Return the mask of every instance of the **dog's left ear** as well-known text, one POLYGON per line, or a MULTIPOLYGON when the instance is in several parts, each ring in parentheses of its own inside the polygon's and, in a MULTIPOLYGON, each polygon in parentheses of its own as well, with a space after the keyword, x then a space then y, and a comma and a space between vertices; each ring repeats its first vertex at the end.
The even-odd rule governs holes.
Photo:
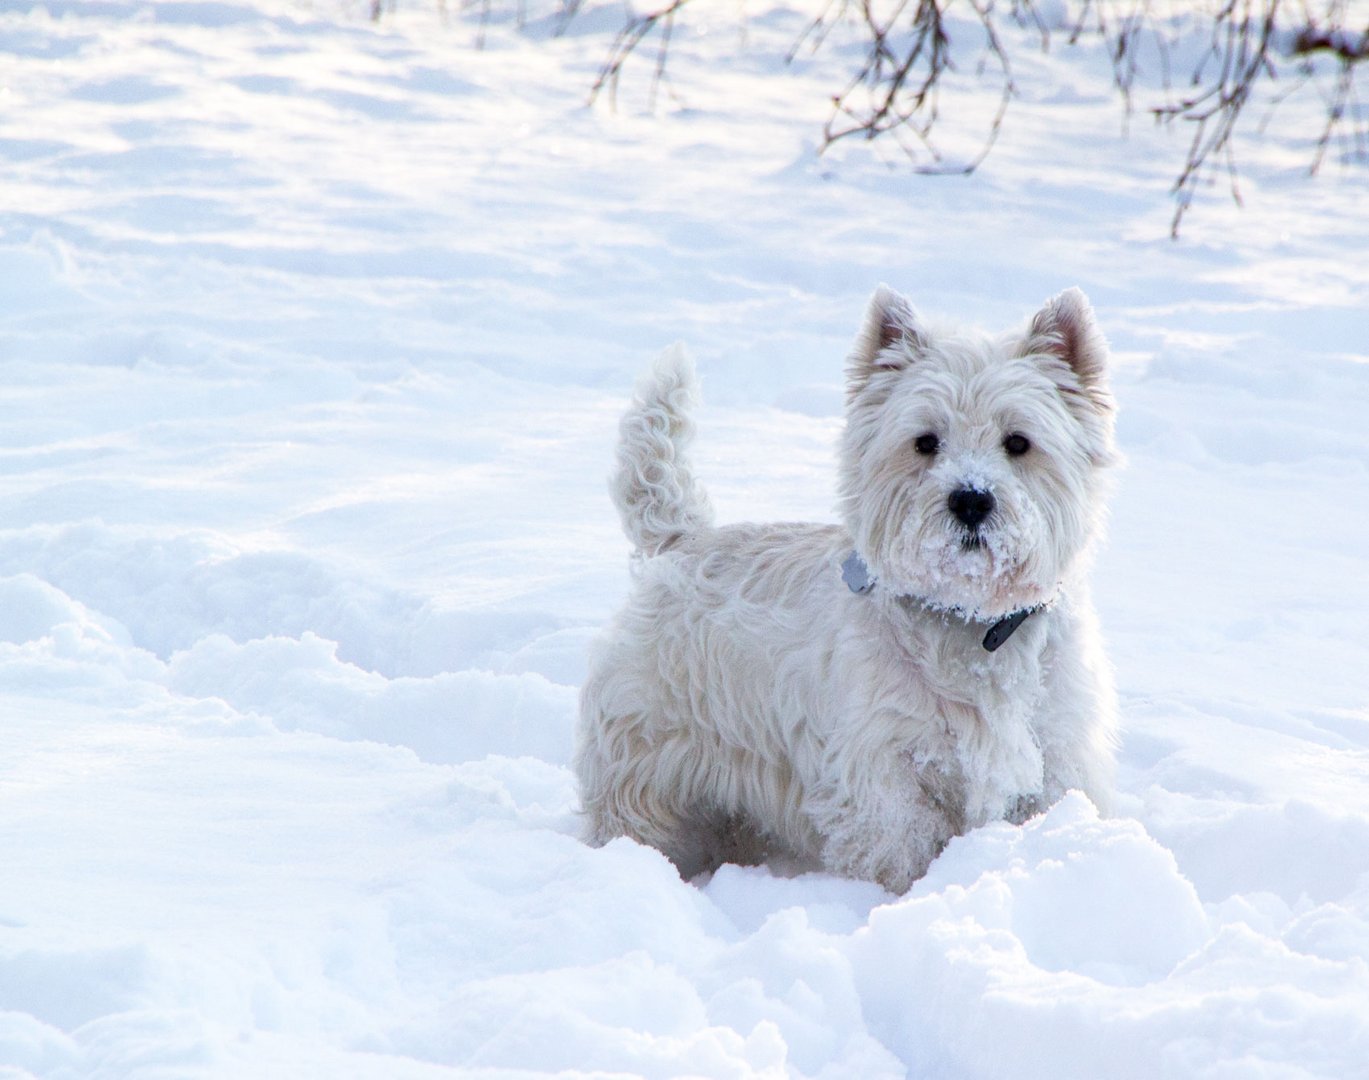
POLYGON ((907 299, 882 283, 876 290, 868 304, 864 320, 848 362, 849 392, 854 395, 877 371, 902 369, 907 366, 926 345, 927 335, 918 316, 907 299))
POLYGON ((1107 378, 1107 343, 1098 327, 1087 297, 1079 288, 1070 288, 1049 301, 1033 318, 1023 344, 1024 355, 1051 355, 1064 362, 1075 374, 1085 397, 1099 412, 1110 413, 1114 405, 1107 378))

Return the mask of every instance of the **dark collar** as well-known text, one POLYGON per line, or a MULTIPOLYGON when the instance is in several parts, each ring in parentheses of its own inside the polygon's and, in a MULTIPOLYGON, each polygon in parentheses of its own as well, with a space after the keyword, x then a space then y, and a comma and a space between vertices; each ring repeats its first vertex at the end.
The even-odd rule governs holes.
MULTIPOLYGON (((982 647, 989 652, 994 652, 1009 639, 1028 617, 1043 608, 1039 605, 1018 610, 995 622, 990 626, 982 641, 982 647)), ((853 593, 862 594, 870 592, 874 587, 876 582, 864 561, 854 549, 842 563, 842 578, 853 593)))

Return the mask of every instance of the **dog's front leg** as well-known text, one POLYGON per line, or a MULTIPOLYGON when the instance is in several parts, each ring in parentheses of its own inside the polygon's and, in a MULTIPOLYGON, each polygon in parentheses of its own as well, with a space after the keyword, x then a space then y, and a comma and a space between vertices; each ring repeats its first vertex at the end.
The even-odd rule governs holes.
POLYGON ((1018 796, 1010 806, 1005 816, 1005 820, 1014 825, 1021 825, 1040 814, 1064 792, 1064 788, 1059 793, 1048 801, 1044 795, 1038 794, 1027 794, 1018 796))
POLYGON ((1044 763, 1044 789, 1040 809, 1046 809, 1070 790, 1083 790, 1103 815, 1111 812, 1115 783, 1115 763, 1117 708, 1110 670, 1097 644, 1099 637, 1091 612, 1086 609, 1069 612, 1060 632, 1056 654, 1046 668, 1046 695, 1035 725, 1044 763))
POLYGON ((902 894, 923 875, 950 838, 963 829, 963 811, 948 796, 955 786, 933 770, 919 769, 906 754, 896 753, 846 783, 833 783, 815 802, 814 825, 823 840, 822 861, 827 870, 853 878, 875 881, 893 893, 902 894))

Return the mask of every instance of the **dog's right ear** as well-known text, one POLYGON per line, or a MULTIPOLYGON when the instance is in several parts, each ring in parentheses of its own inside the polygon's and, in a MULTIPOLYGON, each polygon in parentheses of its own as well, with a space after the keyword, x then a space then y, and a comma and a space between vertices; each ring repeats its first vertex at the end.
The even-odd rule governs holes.
POLYGON ((902 369, 914 360, 917 353, 925 347, 927 335, 916 313, 907 299, 882 283, 876 290, 869 303, 862 328, 856 340, 848 365, 849 391, 855 394, 877 371, 902 369))

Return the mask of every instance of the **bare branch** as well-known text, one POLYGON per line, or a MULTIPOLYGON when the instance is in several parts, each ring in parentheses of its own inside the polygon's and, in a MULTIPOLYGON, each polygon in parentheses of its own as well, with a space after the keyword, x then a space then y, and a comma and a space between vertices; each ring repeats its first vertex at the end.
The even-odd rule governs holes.
POLYGON ((1293 55, 1309 55, 1322 52, 1331 52, 1348 65, 1369 59, 1369 28, 1356 38, 1348 30, 1323 30, 1309 25, 1300 32, 1294 40, 1293 55))
MULTIPOLYGON (((1339 76, 1325 100, 1327 121, 1315 145, 1310 172, 1317 173, 1334 139, 1348 130, 1353 155, 1365 156, 1366 129, 1354 76, 1359 64, 1369 58, 1369 29, 1347 29, 1347 0, 1302 0, 1297 32, 1278 27, 1289 0, 1219 0, 1215 12, 1191 12, 1181 18, 1157 14, 1152 1, 1083 0, 1065 34, 1068 45, 1092 38, 1105 44, 1113 67, 1113 82, 1129 118, 1142 80, 1158 78, 1162 101, 1146 110, 1159 122, 1192 124, 1186 158, 1170 190, 1176 204, 1170 232, 1175 237, 1204 177, 1215 167, 1225 172, 1231 196, 1239 205, 1241 196, 1234 141, 1242 115, 1256 91, 1276 82, 1278 60, 1301 61, 1306 77, 1285 94, 1274 96, 1275 105, 1309 80, 1317 57, 1339 61, 1339 76), (1189 74, 1188 88, 1176 97, 1171 45, 1194 24, 1210 26, 1210 40, 1189 74)), ((1036 29, 1043 52, 1051 48, 1051 29, 1030 0, 845 0, 812 0, 818 10, 784 57, 790 63, 802 52, 817 53, 837 26, 854 24, 865 44, 847 83, 832 98, 821 150, 853 137, 870 141, 887 136, 909 156, 918 172, 966 174, 977 170, 993 148, 1016 93, 1009 47, 999 31, 1005 18, 1023 30, 1036 29), (949 160, 933 137, 946 102, 968 78, 995 79, 999 98, 977 152, 949 160)), ((630 19, 616 36, 589 95, 592 102, 606 89, 615 107, 618 85, 627 61, 649 35, 659 34, 648 101, 651 109, 665 80, 674 21, 691 0, 666 0, 661 7, 630 19)), ((583 0, 561 0, 566 21, 574 16, 583 0)))
POLYGON ((1201 66, 1195 74, 1196 92, 1175 103, 1151 108, 1152 114, 1165 123, 1180 119, 1197 125, 1184 167, 1171 189, 1177 204, 1171 223, 1171 236, 1177 238, 1184 215, 1191 206, 1200 179, 1211 159, 1224 158, 1233 200, 1241 204, 1237 172, 1231 140, 1239 118, 1261 76, 1275 77, 1270 52, 1280 0, 1264 0, 1262 12, 1252 13, 1253 0, 1239 0, 1239 17, 1237 12, 1238 0, 1229 0, 1223 10, 1224 21, 1215 24, 1212 50, 1220 65, 1215 77, 1203 79, 1201 66))
MULTIPOLYGON (((649 96, 649 108, 654 110, 657 90, 664 80, 669 51, 670 40, 675 15, 688 4, 691 0, 669 0, 665 7, 631 19, 617 35, 610 49, 610 53, 591 88, 589 99, 591 103, 595 101, 602 90, 607 86, 611 105, 616 108, 618 84, 624 65, 644 38, 660 26, 661 32, 649 96)), ((577 7, 580 0, 574 0, 577 7)))
POLYGON ((850 0, 826 0, 823 7, 795 41, 785 56, 786 63, 793 63, 806 42, 811 41, 808 52, 813 55, 820 49, 834 24, 845 15, 850 0))
POLYGON ((979 152, 967 161, 947 163, 932 140, 932 131, 940 115, 940 93, 946 72, 955 71, 955 49, 946 20, 947 0, 917 0, 909 21, 899 24, 909 4, 901 2, 886 21, 880 22, 867 1, 860 10, 869 42, 863 63, 844 90, 833 98, 833 111, 824 128, 823 150, 854 135, 869 140, 900 130, 911 133, 917 144, 896 140, 916 163, 919 172, 965 174, 973 171, 984 160, 995 141, 1014 92, 1008 55, 994 23, 994 7, 986 0, 967 0, 983 31, 983 41, 972 53, 982 70, 985 60, 996 64, 1001 74, 999 104, 979 152))

